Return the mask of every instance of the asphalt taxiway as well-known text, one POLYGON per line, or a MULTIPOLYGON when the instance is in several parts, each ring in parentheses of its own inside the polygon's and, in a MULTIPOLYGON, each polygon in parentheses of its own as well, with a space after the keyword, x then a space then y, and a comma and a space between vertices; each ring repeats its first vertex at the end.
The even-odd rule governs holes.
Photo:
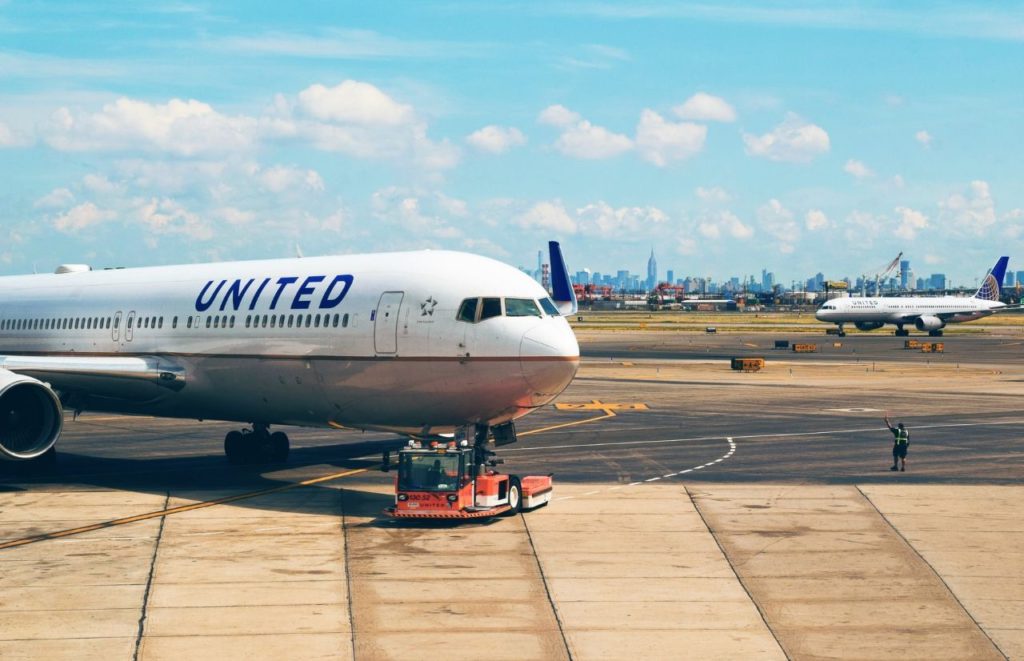
POLYGON ((558 402, 523 419, 519 444, 501 450, 509 473, 555 472, 556 499, 542 510, 471 526, 400 526, 380 516, 390 497, 390 476, 378 471, 379 453, 397 443, 387 435, 323 430, 290 430, 294 450, 287 466, 243 467, 227 465, 218 442, 232 425, 86 414, 67 424, 55 473, 22 476, 0 469, 0 658, 410 658, 445 657, 627 659, 642 649, 647 658, 1024 658, 1024 452, 1021 345, 1012 337, 945 337, 943 355, 903 349, 903 337, 779 336, 821 345, 816 355, 773 350, 774 335, 665 335, 653 333, 580 333, 584 357, 578 377, 558 402), (907 473, 889 472, 891 440, 880 421, 886 411, 913 431, 907 473), (733 372, 726 358, 762 354, 769 362, 761 373, 733 372))

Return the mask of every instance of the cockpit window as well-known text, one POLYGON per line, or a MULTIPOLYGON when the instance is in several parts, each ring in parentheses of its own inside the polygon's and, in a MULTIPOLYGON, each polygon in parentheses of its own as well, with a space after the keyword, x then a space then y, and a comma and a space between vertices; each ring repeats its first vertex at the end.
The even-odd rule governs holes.
POLYGON ((482 321, 494 317, 501 316, 502 312, 501 303, 501 298, 483 298, 480 319, 482 321))
POLYGON ((466 299, 462 302, 457 315, 457 320, 472 323, 476 322, 476 315, 478 304, 478 298, 472 298, 470 299, 466 299))
POLYGON ((510 317, 537 316, 542 316, 535 301, 531 299, 527 299, 507 298, 505 301, 506 315, 510 317))
POLYGON ((553 316, 559 316, 560 314, 556 306, 553 301, 549 298, 540 299, 540 305, 548 315, 553 316))

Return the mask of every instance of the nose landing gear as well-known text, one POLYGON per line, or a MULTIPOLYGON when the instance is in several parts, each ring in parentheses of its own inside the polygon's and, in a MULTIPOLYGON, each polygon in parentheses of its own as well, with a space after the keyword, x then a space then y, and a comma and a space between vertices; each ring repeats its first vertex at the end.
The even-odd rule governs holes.
POLYGON ((290 443, 286 434, 282 432, 270 432, 267 424, 254 424, 251 430, 234 430, 226 434, 224 441, 224 450, 229 463, 238 465, 244 464, 283 463, 287 461, 290 449, 290 443))

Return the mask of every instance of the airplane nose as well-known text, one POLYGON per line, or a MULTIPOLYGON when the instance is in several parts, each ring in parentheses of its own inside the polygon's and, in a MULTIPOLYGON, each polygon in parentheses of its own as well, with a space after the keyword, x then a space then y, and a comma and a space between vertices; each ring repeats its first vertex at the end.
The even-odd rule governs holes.
POLYGON ((523 376, 533 391, 532 397, 535 406, 540 406, 552 400, 567 387, 575 375, 579 365, 579 346, 575 336, 567 321, 559 318, 544 320, 528 330, 522 337, 520 349, 520 360, 523 376))

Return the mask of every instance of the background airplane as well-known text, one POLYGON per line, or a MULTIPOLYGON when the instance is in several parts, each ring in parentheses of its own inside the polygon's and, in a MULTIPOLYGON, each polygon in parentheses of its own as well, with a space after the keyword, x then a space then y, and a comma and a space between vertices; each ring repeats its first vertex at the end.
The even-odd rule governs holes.
POLYGON ((380 430, 421 437, 460 431, 485 442, 489 435, 504 443, 515 440, 514 420, 552 401, 571 381, 579 365, 579 346, 564 316, 576 312, 576 301, 557 242, 550 242, 554 301, 538 283, 512 266, 462 252, 426 251, 91 271, 81 266, 62 267, 55 274, 0 277, 0 460, 52 460, 63 423, 62 409, 234 421, 252 426, 226 435, 225 451, 230 461, 285 460, 290 445, 284 432, 269 433, 271 424, 380 430))
POLYGON ((895 336, 906 336, 910 332, 904 329, 904 325, 912 325, 920 331, 928 331, 930 336, 942 336, 942 329, 949 323, 962 323, 988 316, 1006 307, 999 299, 1000 291, 1009 257, 1003 255, 986 275, 981 286, 973 297, 944 296, 940 297, 875 297, 871 298, 841 297, 828 300, 817 310, 815 315, 818 320, 837 324, 840 336, 845 335, 844 323, 853 323, 858 330, 867 331, 883 327, 887 323, 897 326, 895 336))

